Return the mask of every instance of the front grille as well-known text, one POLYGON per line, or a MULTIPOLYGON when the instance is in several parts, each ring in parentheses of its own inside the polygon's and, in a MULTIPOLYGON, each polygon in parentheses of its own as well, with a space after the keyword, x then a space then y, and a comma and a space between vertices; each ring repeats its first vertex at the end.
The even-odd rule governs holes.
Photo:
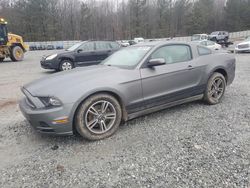
POLYGON ((243 45, 238 45, 239 50, 240 49, 249 48, 249 44, 241 44, 243 45))

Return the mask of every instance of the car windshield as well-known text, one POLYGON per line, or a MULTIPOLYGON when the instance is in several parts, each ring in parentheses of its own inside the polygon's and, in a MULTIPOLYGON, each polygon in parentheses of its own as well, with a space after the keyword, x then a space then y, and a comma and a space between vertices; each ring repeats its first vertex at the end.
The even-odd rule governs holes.
POLYGON ((218 35, 219 32, 212 32, 211 35, 218 35))
POLYGON ((134 68, 147 53, 152 48, 149 46, 139 46, 137 47, 131 47, 123 49, 115 53, 108 58, 102 62, 103 65, 114 66, 126 68, 134 68))
POLYGON ((80 42, 82 43, 78 43, 72 46, 65 51, 74 51, 82 45, 84 43, 80 42))

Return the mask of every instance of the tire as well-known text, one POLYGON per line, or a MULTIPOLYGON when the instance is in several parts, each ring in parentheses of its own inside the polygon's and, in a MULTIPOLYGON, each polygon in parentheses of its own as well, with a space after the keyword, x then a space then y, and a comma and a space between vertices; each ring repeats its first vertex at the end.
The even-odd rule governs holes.
POLYGON ((204 96, 204 101, 210 105, 215 105, 221 102, 222 99, 226 90, 226 82, 225 78, 222 74, 215 72, 209 79, 208 81, 206 90, 204 96))
POLYGON ((0 62, 3 62, 5 58, 0 58, 0 62))
POLYGON ((68 60, 65 60, 61 61, 61 62, 59 66, 59 70, 61 71, 65 71, 72 70, 74 67, 72 61, 68 60))
POLYGON ((88 140, 93 141, 104 139, 109 137, 113 135, 117 130, 121 122, 122 116, 122 112, 121 107, 119 103, 113 96, 103 93, 101 94, 97 94, 90 97, 81 104, 77 111, 75 118, 75 126, 77 131, 80 135, 88 140))
POLYGON ((15 62, 18 61, 22 61, 24 58, 24 53, 23 49, 19 46, 15 46, 12 48, 11 49, 10 59, 15 62))

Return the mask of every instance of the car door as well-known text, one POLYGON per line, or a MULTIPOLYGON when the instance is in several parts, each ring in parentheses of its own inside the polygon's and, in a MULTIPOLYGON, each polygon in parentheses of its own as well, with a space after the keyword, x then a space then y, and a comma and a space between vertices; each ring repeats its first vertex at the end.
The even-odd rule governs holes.
POLYGON ((87 66, 96 64, 95 55, 95 51, 96 53, 94 46, 94 42, 87 42, 85 43, 84 43, 76 50, 75 55, 75 61, 78 66, 87 66))
POLYGON ((97 41, 99 42, 95 42, 96 54, 96 60, 99 62, 103 61, 105 59, 111 54, 112 54, 112 49, 109 43, 110 42, 102 41, 97 41))
POLYGON ((191 47, 187 45, 181 45, 168 45, 160 48, 153 52, 149 59, 164 58, 167 63, 164 65, 158 66, 150 68, 151 67, 144 66, 140 69, 142 81, 143 97, 144 97, 145 107, 148 108, 172 102, 193 96, 202 93, 204 86, 199 86, 202 76, 202 69, 196 61, 192 56, 191 47))

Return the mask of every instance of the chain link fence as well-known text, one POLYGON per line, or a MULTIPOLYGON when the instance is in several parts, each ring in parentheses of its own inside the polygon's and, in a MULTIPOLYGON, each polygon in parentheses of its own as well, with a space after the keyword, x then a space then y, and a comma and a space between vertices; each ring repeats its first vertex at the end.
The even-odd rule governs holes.
MULTIPOLYGON (((53 46, 55 50, 56 49, 66 49, 70 47, 79 42, 80 42, 79 40, 75 40, 73 41, 54 41, 36 42, 26 42, 30 47, 34 47, 37 49, 47 49, 48 46, 53 46)), ((249 36, 250 36, 250 30, 245 31, 235 32, 230 33, 230 40, 234 41, 239 40, 241 40, 249 36)), ((147 39, 144 41, 159 40, 168 40, 183 41, 191 41, 191 36, 186 36, 182 37, 169 38, 151 39, 147 39)))

